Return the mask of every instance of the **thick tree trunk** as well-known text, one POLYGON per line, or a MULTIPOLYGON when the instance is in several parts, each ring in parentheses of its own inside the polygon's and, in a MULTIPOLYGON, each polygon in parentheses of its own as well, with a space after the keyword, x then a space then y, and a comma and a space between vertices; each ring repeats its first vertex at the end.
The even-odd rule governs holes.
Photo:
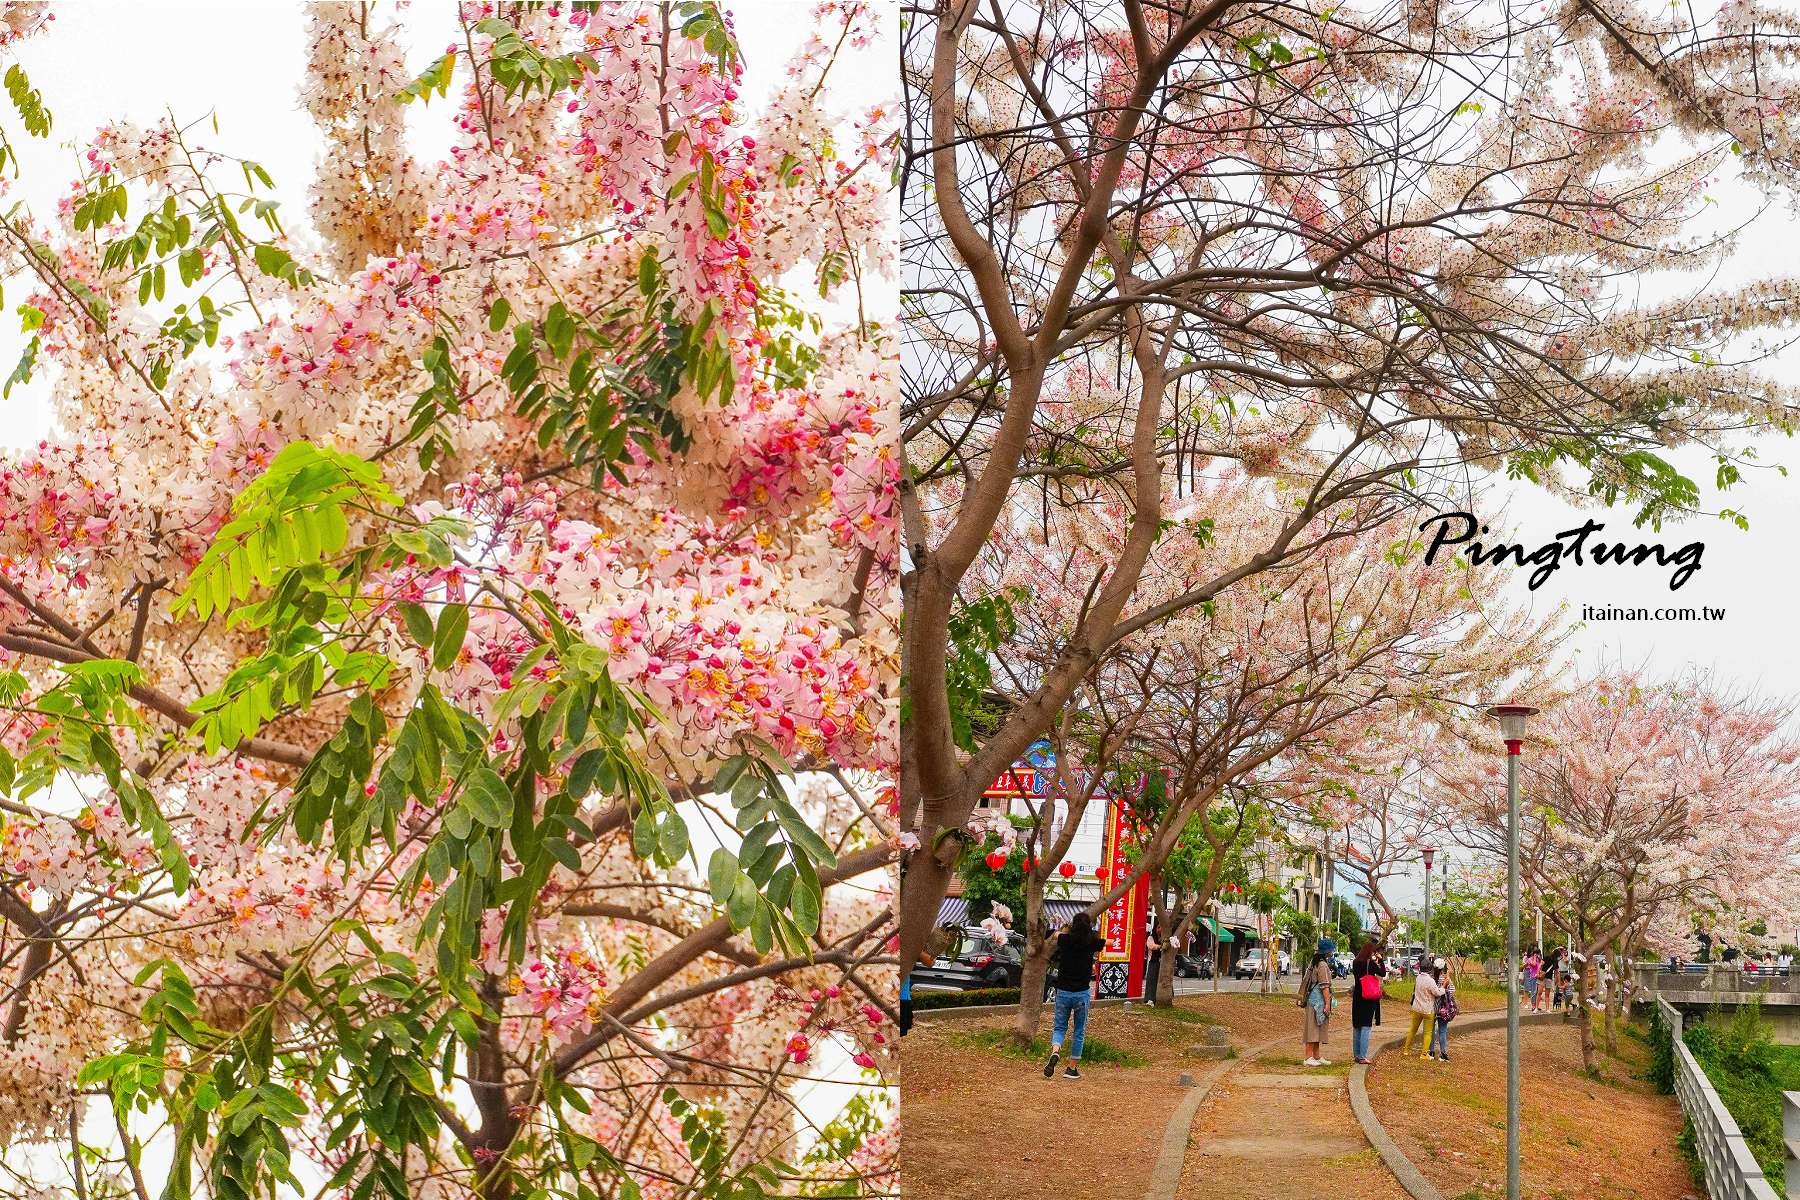
POLYGON ((1577 965, 1576 976, 1576 1006, 1579 1011, 1580 1041, 1584 1069, 1590 1072, 1597 1071, 1597 1059, 1592 1024, 1592 1011, 1587 1002, 1589 996, 1588 985, 1588 970, 1592 964, 1584 949, 1582 959, 1577 965))
POLYGON ((1161 872, 1152 874, 1150 889, 1156 900, 1156 915, 1155 936, 1161 950, 1154 994, 1156 1007, 1171 1008, 1174 1003, 1174 969, 1178 951, 1174 943, 1179 904, 1170 904, 1163 892, 1161 872))
POLYGON ((901 972, 910 973, 936 925, 938 914, 963 843, 954 833, 946 837, 936 854, 928 852, 929 843, 914 854, 906 869, 902 883, 900 900, 901 922, 901 972))
POLYGON ((1608 1055, 1618 1057, 1617 1029, 1622 1019, 1623 991, 1619 955, 1608 954, 1612 967, 1608 981, 1606 1003, 1605 1044, 1608 1055))
POLYGON ((1044 984, 1048 971, 1051 943, 1047 935, 1047 924, 1043 917, 1043 901, 1044 881, 1034 872, 1027 872, 1025 883, 1025 927, 1026 945, 1024 954, 1020 996, 1014 1028, 1014 1037, 1019 1045, 1028 1048, 1035 1037, 1042 1019, 1044 984))

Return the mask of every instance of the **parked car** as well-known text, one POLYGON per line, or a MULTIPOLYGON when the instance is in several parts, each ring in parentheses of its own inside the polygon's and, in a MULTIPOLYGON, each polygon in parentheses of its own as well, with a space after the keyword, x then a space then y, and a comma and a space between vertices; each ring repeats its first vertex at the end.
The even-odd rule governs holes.
POLYGON ((1177 978, 1212 979, 1214 971, 1214 966, 1210 955, 1195 955, 1183 954, 1177 956, 1174 969, 1177 978))
MULTIPOLYGON (((1253 948, 1248 951, 1238 960, 1233 969, 1233 977, 1240 979, 1252 978, 1264 974, 1267 968, 1266 951, 1260 948, 1253 948)), ((1279 975, 1285 976, 1291 971, 1291 959, 1287 952, 1281 951, 1276 960, 1276 970, 1279 975)))
MULTIPOLYGON (((950 991, 1021 986, 1025 935, 1009 930, 1006 944, 996 945, 980 926, 958 926, 945 929, 957 939, 955 947, 939 957, 931 967, 919 966, 911 973, 914 990, 950 991)), ((1055 962, 1052 958, 1044 982, 1044 997, 1049 998, 1055 990, 1055 962)))
POLYGON ((1024 935, 1009 931, 1005 944, 997 945, 979 926, 960 926, 945 931, 954 933, 958 940, 954 949, 946 951, 931 967, 919 966, 911 974, 914 989, 937 990, 967 990, 981 988, 1017 987, 1021 983, 1024 935))

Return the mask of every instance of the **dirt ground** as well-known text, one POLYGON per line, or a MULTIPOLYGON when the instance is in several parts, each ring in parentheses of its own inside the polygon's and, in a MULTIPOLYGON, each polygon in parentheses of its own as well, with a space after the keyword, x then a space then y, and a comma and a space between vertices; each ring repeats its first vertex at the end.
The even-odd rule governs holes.
MULTIPOLYGON (((1648 1048, 1631 1036, 1619 1037, 1619 1060, 1601 1054, 1601 1081, 1582 1075, 1577 1026, 1554 1024, 1523 1029, 1521 1091, 1523 1196, 1536 1200, 1704 1200, 1675 1144, 1683 1122, 1675 1097, 1659 1095, 1641 1078, 1649 1059, 1648 1048)), ((1449 1200, 1482 1200, 1505 1195, 1505 1030, 1500 1028, 1458 1038, 1452 1025, 1450 1063, 1442 1064, 1389 1052, 1380 1056, 1368 1079, 1371 1106, 1402 1149, 1449 1200)))
MULTIPOLYGON (((1169 1115, 1183 1097, 1179 1073, 1201 1074, 1214 1063, 1181 1055, 1183 1047, 1201 1040, 1201 1023, 1223 1024, 1239 1052, 1273 1042, 1255 1058, 1233 1060, 1197 1113, 1184 1164, 1179 1200, 1253 1195, 1258 1200, 1338 1200, 1345 1196, 1406 1200, 1403 1192, 1362 1136, 1347 1103, 1349 1028, 1334 1023, 1326 1053, 1335 1065, 1319 1071, 1299 1065, 1298 1012, 1291 995, 1182 995, 1175 1011, 1099 1008, 1090 1016, 1089 1034, 1140 1059, 1140 1065, 1084 1064, 1082 1081, 1045 1080, 1039 1062, 1009 1056, 976 1040, 982 1031, 1010 1029, 1010 1015, 943 1019, 924 1012, 903 1045, 902 1195, 950 1200, 1005 1200, 1051 1192, 1061 1200, 1111 1200, 1141 1194, 1157 1159, 1169 1115)), ((1642 1042, 1621 1037, 1622 1060, 1605 1058, 1601 1081, 1582 1076, 1576 1027, 1553 1025, 1526 1029, 1524 1083, 1526 1196, 1533 1200, 1703 1200, 1674 1144, 1682 1126, 1678 1105, 1638 1079, 1649 1054, 1642 1042)), ((1491 1200, 1504 1194, 1504 1030, 1459 1037, 1452 1031, 1452 1063, 1423 1062, 1387 1051, 1369 1077, 1371 1103, 1401 1147, 1450 1200, 1491 1200)), ((1404 1004, 1398 1004, 1380 1034, 1404 1032, 1404 1004)))
POLYGON ((903 1044, 901 1194, 947 1200, 996 1200, 1050 1193, 1062 1200, 1114 1200, 1141 1190, 1155 1164, 1170 1111, 1181 1101, 1180 1072, 1199 1073, 1212 1063, 1181 1056, 1182 1047, 1201 1040, 1200 1021, 1214 1021, 1228 1028, 1239 1049, 1290 1033, 1298 1040, 1299 1017, 1293 996, 1219 995, 1181 996, 1175 1016, 1161 1010, 1097 1008, 1089 1015, 1088 1034, 1145 1060, 1143 1067, 1083 1064, 1081 1081, 1045 1080, 1040 1064, 970 1044, 968 1035, 983 1029, 1011 1028, 1010 1016, 934 1020, 923 1012, 903 1044))

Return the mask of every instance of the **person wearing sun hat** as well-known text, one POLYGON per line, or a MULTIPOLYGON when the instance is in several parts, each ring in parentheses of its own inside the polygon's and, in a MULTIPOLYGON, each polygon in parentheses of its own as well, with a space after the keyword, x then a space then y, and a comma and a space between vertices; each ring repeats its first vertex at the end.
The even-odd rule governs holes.
POLYGON ((1331 1065, 1329 1060, 1323 1058, 1323 1048, 1328 1039, 1329 1019, 1335 1005, 1330 990, 1331 979, 1329 941, 1321 938, 1309 968, 1303 971, 1298 1002, 1303 1011, 1303 1029, 1302 1034, 1304 1065, 1311 1067, 1331 1065))
POLYGON ((1449 1023, 1457 1016, 1459 1009, 1455 996, 1454 984, 1448 973, 1444 958, 1435 958, 1432 964, 1432 974, 1442 987, 1435 1003, 1434 1022, 1428 1057, 1447 1063, 1449 1059, 1447 1048, 1447 1035, 1449 1023))

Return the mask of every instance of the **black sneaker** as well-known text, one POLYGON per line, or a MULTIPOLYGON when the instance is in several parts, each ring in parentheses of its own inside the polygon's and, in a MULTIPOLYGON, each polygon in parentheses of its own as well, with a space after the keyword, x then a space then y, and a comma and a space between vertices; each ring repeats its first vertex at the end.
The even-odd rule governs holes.
POLYGON ((1444 1054, 1439 1057, 1439 1061, 1447 1064, 1450 1060, 1450 1056, 1444 1054))
POLYGON ((1046 1078, 1051 1078, 1054 1074, 1060 1058, 1060 1052, 1053 1050, 1050 1055, 1044 1067, 1043 1073, 1046 1078))
POLYGON ((1063 1075, 1064 1079, 1072 1079, 1079 1080, 1081 1076, 1075 1065, 1072 1064, 1064 1070, 1063 1075))

